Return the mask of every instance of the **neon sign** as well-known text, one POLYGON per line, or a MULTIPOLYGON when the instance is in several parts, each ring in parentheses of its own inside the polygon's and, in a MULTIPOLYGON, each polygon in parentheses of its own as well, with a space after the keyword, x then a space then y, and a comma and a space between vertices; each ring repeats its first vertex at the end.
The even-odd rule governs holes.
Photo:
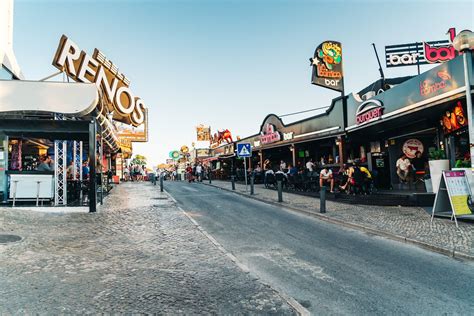
POLYGON ((422 96, 426 96, 434 93, 447 87, 447 83, 451 80, 451 78, 450 74, 446 71, 438 71, 437 74, 439 80, 437 81, 429 80, 431 79, 423 80, 420 84, 420 93, 422 96))
POLYGON ((379 100, 372 100, 372 99, 366 101, 359 105, 356 112, 356 123, 359 124, 367 123, 367 122, 380 118, 383 114, 383 110, 384 108, 381 101, 379 100))
POLYGON ((449 36, 449 40, 442 40, 427 42, 420 42, 387 46, 385 47, 386 59, 386 67, 392 67, 430 64, 437 63, 442 63, 454 59, 458 53, 453 47, 452 42, 456 35, 456 31, 455 28, 450 28, 447 33, 449 36))

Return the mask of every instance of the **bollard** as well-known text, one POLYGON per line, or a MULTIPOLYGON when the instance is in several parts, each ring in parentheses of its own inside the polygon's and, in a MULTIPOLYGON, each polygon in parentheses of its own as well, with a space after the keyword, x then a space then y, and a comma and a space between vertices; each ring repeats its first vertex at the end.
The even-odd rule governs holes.
POLYGON ((164 176, 160 175, 160 192, 163 192, 163 177, 164 176))
POLYGON ((283 201, 282 194, 282 182, 280 179, 278 182, 277 180, 277 184, 278 198, 278 202, 282 202, 283 201))
POLYGON ((235 177, 233 176, 231 176, 232 190, 235 190, 235 177))
POLYGON ((154 174, 152 174, 152 181, 153 185, 156 185, 156 181, 157 183, 156 179, 156 175, 154 174))
POLYGON ((212 174, 210 171, 208 174, 209 182, 210 185, 212 182, 212 178, 211 180, 212 176, 212 174))
POLYGON ((254 195, 254 176, 252 175, 250 179, 250 195, 254 195))
POLYGON ((322 186, 320 190, 320 213, 326 213, 326 187, 324 186, 322 186))

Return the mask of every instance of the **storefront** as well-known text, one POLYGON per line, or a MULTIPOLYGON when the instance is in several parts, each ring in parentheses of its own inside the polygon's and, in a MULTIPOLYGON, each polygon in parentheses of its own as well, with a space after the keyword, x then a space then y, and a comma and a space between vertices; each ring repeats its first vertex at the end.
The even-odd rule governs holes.
MULTIPOLYGON (((427 161, 443 154, 450 160, 450 168, 471 165, 465 160, 469 158, 468 121, 465 96, 464 73, 462 55, 408 80, 386 91, 380 91, 370 98, 364 100, 357 94, 351 94, 347 101, 347 111, 348 125, 346 129, 346 154, 349 160, 358 158, 362 161, 366 161, 370 169, 376 171, 382 188, 395 188, 400 182, 397 172, 396 163, 399 157, 403 154, 410 159, 414 159, 417 152, 421 153, 421 159, 425 164, 425 170, 421 171, 421 166, 416 170, 419 175, 430 172, 427 161)), ((472 79, 472 68, 469 75, 472 79)))
POLYGON ((60 71, 44 80, 63 73, 78 83, 39 81, 9 80, 0 80, 0 172, 0 196, 2 202, 35 202, 40 204, 59 206, 75 206, 88 205, 91 212, 96 210, 97 201, 101 201, 110 188, 110 180, 123 169, 122 155, 130 157, 132 141, 147 141, 147 110, 143 100, 133 94, 129 88, 130 82, 99 50, 95 50, 93 56, 90 56, 64 35, 60 41, 53 63, 60 71))
POLYGON ((205 162, 210 164, 213 176, 213 178, 218 179, 224 180, 229 178, 233 174, 235 170, 237 161, 236 159, 234 143, 226 143, 210 150, 211 157, 206 158, 205 162))
POLYGON ((281 118, 273 114, 268 115, 264 120, 261 126, 258 134, 242 139, 237 143, 250 143, 252 147, 252 156, 248 162, 248 166, 254 168, 258 165, 262 168, 269 168, 278 169, 281 161, 284 161, 286 165, 293 165, 303 168, 308 160, 312 159, 316 165, 322 166, 339 167, 344 158, 342 157, 344 145, 341 137, 344 133, 344 127, 343 98, 337 98, 332 101, 331 106, 323 113, 309 118, 288 124, 284 124, 281 118))

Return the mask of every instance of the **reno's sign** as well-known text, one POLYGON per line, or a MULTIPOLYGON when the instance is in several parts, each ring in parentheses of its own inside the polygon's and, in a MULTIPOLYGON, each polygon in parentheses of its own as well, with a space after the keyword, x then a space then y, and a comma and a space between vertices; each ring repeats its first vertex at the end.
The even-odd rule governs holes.
POLYGON ((113 118, 118 121, 135 126, 142 125, 145 121, 147 113, 144 101, 140 98, 135 96, 129 87, 130 81, 123 74, 119 72, 117 66, 107 59, 103 53, 96 48, 92 56, 83 51, 70 39, 66 35, 62 35, 58 48, 53 61, 53 65, 60 70, 64 71, 69 77, 78 82, 95 83, 102 92, 107 104, 109 112, 114 112, 113 118))

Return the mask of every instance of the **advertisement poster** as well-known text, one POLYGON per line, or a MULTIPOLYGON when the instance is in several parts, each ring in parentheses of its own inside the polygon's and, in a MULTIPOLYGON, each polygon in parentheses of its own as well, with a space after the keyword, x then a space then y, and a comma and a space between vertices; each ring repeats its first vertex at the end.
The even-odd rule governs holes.
POLYGON ((126 139, 132 142, 148 142, 148 111, 146 111, 145 122, 139 126, 135 127, 132 125, 122 123, 118 122, 115 122, 115 125, 118 131, 118 138, 126 139))
POLYGON ((446 111, 442 118, 440 123, 443 127, 443 130, 445 134, 451 133, 467 125, 467 116, 465 116, 464 110, 461 101, 458 101, 455 107, 450 110, 446 111))
POLYGON ((321 86, 338 91, 343 91, 343 79, 342 56, 342 46, 340 42, 332 41, 325 41, 318 46, 314 54, 314 57, 310 59, 313 67, 312 78, 312 84, 321 86))

